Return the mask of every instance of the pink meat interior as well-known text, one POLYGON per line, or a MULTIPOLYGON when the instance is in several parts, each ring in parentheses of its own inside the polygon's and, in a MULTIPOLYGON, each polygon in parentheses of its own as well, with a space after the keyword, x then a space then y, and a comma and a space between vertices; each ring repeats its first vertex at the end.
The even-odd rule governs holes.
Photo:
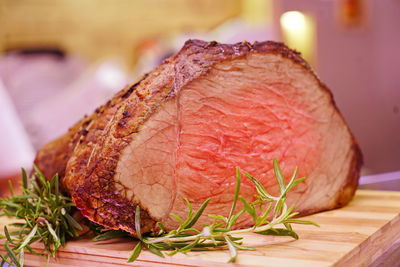
MULTIPOLYGON (((128 190, 127 197, 148 211, 151 216, 162 221, 170 228, 177 224, 168 217, 171 212, 185 218, 186 211, 184 198, 188 199, 197 209, 206 198, 213 198, 205 213, 227 215, 231 206, 235 184, 235 170, 237 166, 260 180, 270 193, 277 194, 278 190, 272 168, 273 157, 278 159, 287 179, 289 179, 295 167, 299 165, 299 176, 310 175, 318 163, 322 137, 318 125, 325 123, 314 114, 325 97, 316 90, 309 90, 316 85, 313 78, 297 65, 275 63, 275 56, 248 56, 247 58, 219 64, 206 75, 190 83, 182 89, 175 98, 163 104, 159 109, 143 126, 142 130, 134 137, 134 141, 124 150, 117 169, 118 179, 128 190), (318 99, 322 100, 307 102, 303 100, 318 99), (309 75, 309 79, 304 79, 304 75, 309 75)), ((250 201, 254 199, 255 190, 253 184, 243 176, 240 194, 250 201)), ((297 192, 307 189, 307 184, 299 186, 297 192)), ((202 217, 199 223, 207 222, 208 217, 202 217)), ((244 218, 239 224, 248 224, 248 219, 244 218)))

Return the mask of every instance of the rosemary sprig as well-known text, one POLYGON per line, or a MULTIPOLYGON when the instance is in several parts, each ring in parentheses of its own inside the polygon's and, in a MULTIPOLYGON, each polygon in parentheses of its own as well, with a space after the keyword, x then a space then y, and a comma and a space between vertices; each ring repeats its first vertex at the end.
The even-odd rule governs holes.
POLYGON ((0 216, 5 215, 21 219, 23 222, 14 223, 9 226, 19 229, 10 233, 6 225, 4 229, 6 239, 4 244, 7 254, 1 256, 1 266, 7 263, 17 266, 23 266, 24 253, 27 251, 36 255, 44 256, 48 258, 55 257, 60 247, 64 246, 67 240, 78 236, 78 231, 82 230, 80 224, 71 216, 74 206, 70 198, 62 195, 59 190, 59 180, 58 175, 54 175, 51 181, 46 180, 43 174, 38 168, 34 167, 35 171, 29 182, 26 171, 22 169, 22 195, 14 195, 12 185, 10 189, 11 196, 5 199, 0 198, 0 216), (36 241, 44 243, 44 249, 39 252, 34 251, 30 245, 36 241))
POLYGON ((243 246, 241 237, 236 236, 245 233, 254 233, 264 235, 288 236, 298 239, 298 235, 292 230, 292 224, 306 224, 318 226, 315 222, 300 220, 293 218, 299 213, 294 211, 294 206, 288 207, 286 203, 287 192, 305 179, 303 178, 296 179, 297 167, 295 170, 288 184, 286 184, 283 173, 276 159, 273 162, 275 176, 279 186, 280 192, 279 196, 273 196, 269 194, 260 182, 248 173, 244 172, 245 176, 253 182, 258 193, 257 200, 249 203, 246 199, 239 195, 241 180, 241 172, 238 167, 236 171, 236 187, 233 199, 233 203, 228 217, 217 215, 207 215, 213 220, 212 223, 203 227, 202 231, 197 230, 192 227, 203 213, 210 200, 209 198, 204 202, 196 213, 193 212, 192 207, 189 201, 185 199, 188 211, 187 218, 184 220, 175 214, 171 216, 179 222, 178 228, 167 232, 162 224, 159 221, 160 232, 147 235, 142 235, 140 229, 140 208, 136 209, 135 217, 136 223, 136 231, 138 234, 139 241, 133 250, 128 260, 130 262, 136 260, 140 254, 141 250, 145 247, 151 252, 162 257, 166 255, 171 256, 177 253, 186 253, 193 250, 208 250, 216 247, 229 248, 230 256, 229 262, 234 262, 238 254, 238 250, 254 250, 254 248, 243 246), (240 216, 247 213, 253 218, 254 226, 249 228, 232 230, 240 216), (235 213, 238 198, 243 202, 243 208, 235 213), (282 224, 285 228, 275 227, 282 224), (166 250, 170 252, 161 252, 166 250))
MULTIPOLYGON (((161 222, 157 223, 159 229, 158 233, 142 234, 140 227, 140 207, 138 206, 135 213, 135 227, 139 241, 128 258, 128 263, 138 259, 143 247, 159 257, 171 256, 177 253, 186 253, 190 251, 207 250, 218 248, 228 249, 230 253, 230 262, 235 262, 239 250, 254 250, 256 249, 242 245, 242 237, 237 236, 243 233, 254 233, 264 235, 290 236, 298 240, 298 235, 292 230, 292 224, 303 224, 318 225, 310 221, 295 219, 299 212, 294 212, 294 207, 287 207, 286 198, 287 192, 305 179, 303 178, 296 179, 297 169, 296 169, 287 185, 277 159, 273 159, 274 171, 280 190, 279 196, 271 196, 258 180, 246 172, 243 172, 246 177, 252 181, 258 193, 256 201, 248 202, 244 197, 240 196, 241 172, 239 168, 236 169, 236 185, 231 209, 228 216, 216 215, 211 214, 206 216, 212 219, 212 223, 204 226, 201 232, 193 227, 203 213, 211 199, 207 199, 197 211, 193 211, 191 203, 185 198, 188 212, 186 219, 182 219, 178 215, 170 214, 180 223, 176 230, 167 231, 161 222), (245 229, 236 229, 235 226, 238 219, 247 212, 253 219, 253 226, 245 229), (236 207, 239 200, 243 203, 243 208, 235 212, 236 207), (282 224, 285 228, 277 227, 282 224)), ((75 207, 70 198, 60 194, 58 175, 54 176, 51 181, 47 180, 39 169, 35 167, 35 171, 29 182, 26 172, 22 169, 22 195, 14 195, 12 185, 10 185, 11 197, 0 199, 0 216, 5 215, 22 219, 23 222, 11 224, 17 231, 9 232, 8 227, 4 228, 5 235, 0 237, 5 239, 4 246, 7 252, 5 256, 1 255, 1 267, 6 263, 12 264, 18 267, 23 265, 24 253, 27 251, 33 254, 49 258, 56 257, 57 250, 65 245, 66 241, 78 236, 78 231, 82 230, 81 226, 71 215, 75 207), (37 241, 44 243, 44 250, 38 252, 32 249, 31 244, 37 241)), ((89 223, 88 227, 96 235, 93 240, 98 241, 121 237, 129 235, 125 232, 106 229, 93 223, 89 223)))

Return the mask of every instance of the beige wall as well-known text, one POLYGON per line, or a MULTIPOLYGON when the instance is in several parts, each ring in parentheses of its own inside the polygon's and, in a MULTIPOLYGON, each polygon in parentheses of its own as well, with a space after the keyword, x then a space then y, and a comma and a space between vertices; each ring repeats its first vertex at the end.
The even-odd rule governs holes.
POLYGON ((192 30, 202 31, 212 28, 227 19, 240 14, 241 5, 239 0, 0 0, 0 51, 18 48, 37 47, 58 47, 67 51, 73 51, 81 54, 90 60, 95 60, 101 57, 112 55, 119 55, 127 59, 128 64, 132 64, 135 59, 135 48, 140 41, 146 38, 156 36, 168 36, 178 32, 192 30))

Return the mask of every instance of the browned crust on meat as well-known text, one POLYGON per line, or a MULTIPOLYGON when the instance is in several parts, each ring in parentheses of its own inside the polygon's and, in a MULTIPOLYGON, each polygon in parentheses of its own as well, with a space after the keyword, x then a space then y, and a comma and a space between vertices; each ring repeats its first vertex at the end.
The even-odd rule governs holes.
MULTIPOLYGON (((35 161, 46 173, 57 171, 61 174, 65 174, 64 184, 77 206, 87 218, 97 223, 113 229, 122 229, 135 235, 134 216, 135 204, 128 200, 124 194, 125 190, 121 184, 116 183, 114 177, 121 152, 130 142, 143 124, 158 108, 164 101, 175 96, 181 88, 191 81, 207 73, 213 65, 225 61, 243 57, 251 53, 261 53, 276 54, 289 59, 313 74, 315 78, 320 81, 308 64, 301 58, 300 54, 288 48, 284 44, 270 41, 250 43, 244 42, 231 45, 197 40, 188 40, 179 53, 167 60, 139 82, 123 90, 91 116, 79 122, 63 137, 47 145, 39 152, 35 161)), ((344 205, 351 199, 357 186, 360 167, 362 160, 358 144, 353 140, 353 153, 351 170, 349 172, 347 182, 339 192, 332 208, 344 205)), ((144 230, 149 230, 153 223, 145 211, 142 219, 144 230)), ((320 87, 328 93, 336 110, 332 95, 325 85, 320 82, 320 87)), ((315 211, 305 211, 310 214, 315 211)))
POLYGON ((86 116, 70 128, 67 133, 43 146, 37 153, 34 162, 42 171, 49 180, 57 172, 62 179, 65 175, 66 166, 78 142, 88 134, 87 128, 111 106, 119 105, 126 98, 130 95, 139 82, 138 82, 128 86, 127 86, 119 92, 109 101, 95 110, 90 116, 86 116))
POLYGON ((362 153, 358 144, 355 140, 353 135, 352 153, 354 153, 349 170, 350 170, 347 177, 346 182, 338 193, 337 198, 335 202, 337 204, 333 208, 337 208, 345 206, 353 197, 358 186, 360 174, 360 170, 363 163, 362 153))
POLYGON ((363 157, 359 146, 353 135, 352 140, 353 140, 352 147, 350 151, 353 155, 350 165, 348 174, 346 179, 344 180, 345 182, 335 195, 335 198, 331 201, 329 206, 310 209, 305 209, 300 212, 299 216, 304 216, 313 214, 319 212, 340 208, 346 205, 350 202, 354 195, 358 186, 359 182, 360 173, 361 167, 363 163, 363 157))

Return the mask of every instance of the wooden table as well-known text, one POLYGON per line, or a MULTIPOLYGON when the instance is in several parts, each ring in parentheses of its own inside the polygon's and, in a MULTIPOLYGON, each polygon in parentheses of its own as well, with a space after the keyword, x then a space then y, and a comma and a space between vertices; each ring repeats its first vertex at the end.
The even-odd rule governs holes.
MULTIPOLYGON (((240 251, 236 264, 227 264, 228 251, 191 252, 187 254, 179 254, 172 257, 160 258, 146 251, 142 254, 136 262, 129 264, 125 261, 135 244, 132 240, 122 239, 95 243, 85 239, 69 242, 67 246, 60 251, 57 263, 53 261, 49 266, 94 266, 98 267, 139 265, 144 266, 277 266, 304 266, 308 267, 321 266, 367 266, 371 264, 377 266, 384 262, 393 267, 400 262, 400 250, 396 250, 389 255, 387 251, 393 250, 396 244, 400 244, 400 192, 358 190, 352 202, 344 208, 308 216, 307 219, 312 220, 320 224, 320 228, 303 225, 296 225, 295 229, 301 238, 295 241, 280 237, 268 237, 252 234, 246 236, 245 243, 258 247, 256 251, 240 251)), ((32 255, 26 255, 25 263, 31 266, 45 266, 45 260, 32 255)), ((4 249, 0 246, 0 253, 4 253, 4 249)))

